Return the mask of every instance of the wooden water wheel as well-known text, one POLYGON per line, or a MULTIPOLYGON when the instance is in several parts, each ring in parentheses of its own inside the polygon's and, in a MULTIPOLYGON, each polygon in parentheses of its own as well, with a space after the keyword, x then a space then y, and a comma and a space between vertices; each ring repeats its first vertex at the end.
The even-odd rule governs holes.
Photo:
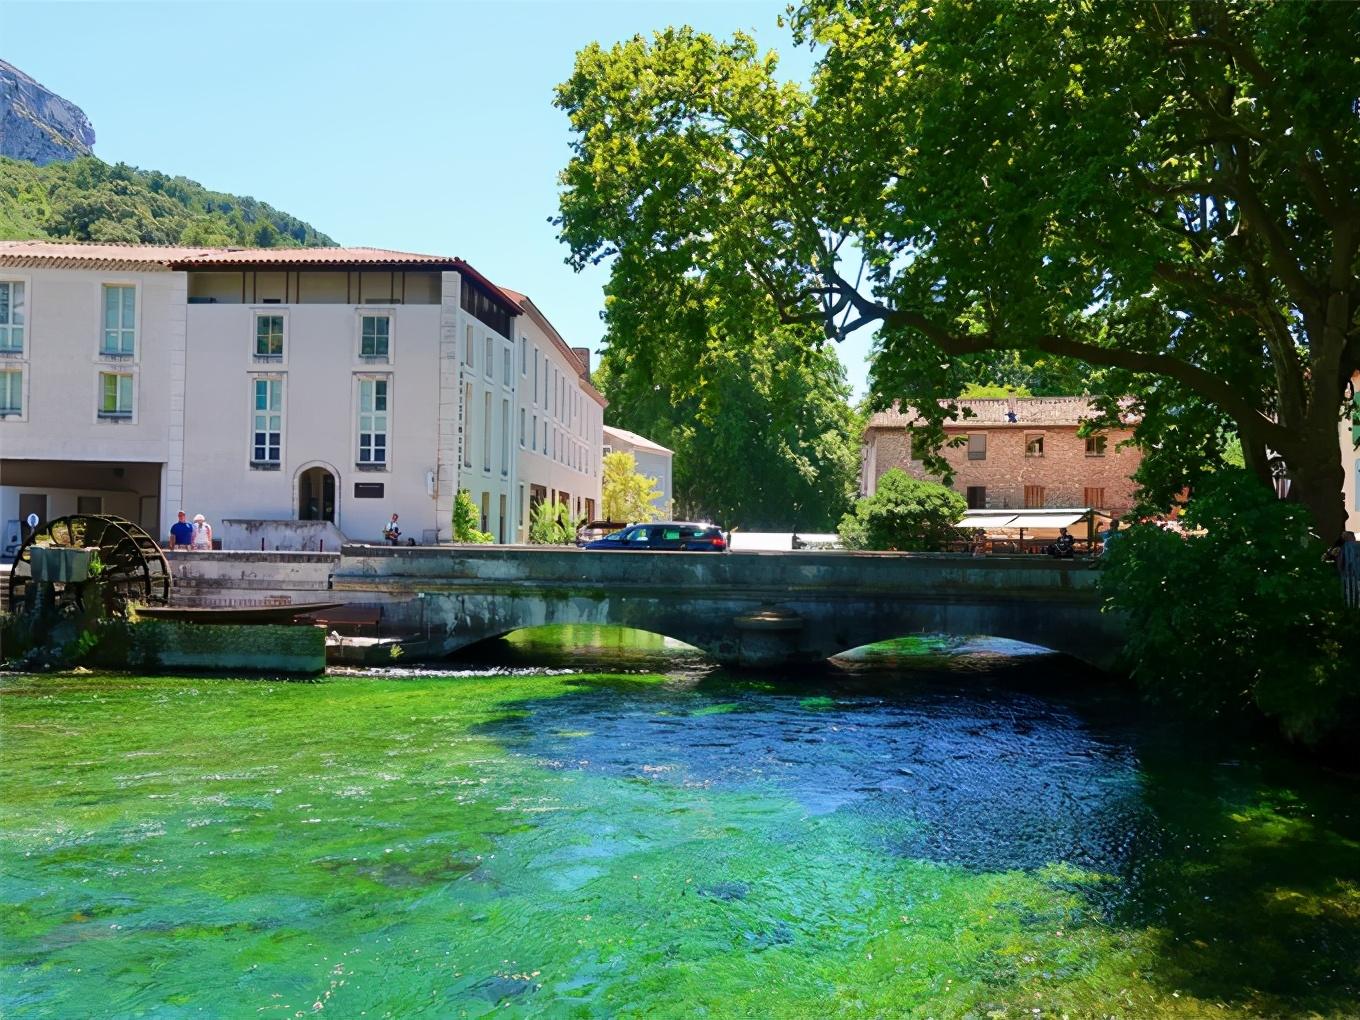
POLYGON ((172 577, 168 562, 154 538, 135 523, 113 515, 74 514, 46 522, 29 535, 15 556, 9 580, 9 606, 12 613, 22 613, 34 606, 40 581, 35 578, 34 551, 37 547, 45 561, 48 549, 67 550, 98 549, 97 559, 89 558, 94 567, 67 580, 51 580, 53 605, 59 612, 70 606, 83 606, 87 588, 96 584, 108 613, 125 616, 128 604, 165 605, 169 600, 172 577))

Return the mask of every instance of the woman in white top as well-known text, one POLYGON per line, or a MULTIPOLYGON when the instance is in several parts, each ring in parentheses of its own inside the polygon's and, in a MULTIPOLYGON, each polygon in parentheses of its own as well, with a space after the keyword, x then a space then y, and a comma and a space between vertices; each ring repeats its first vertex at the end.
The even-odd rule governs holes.
POLYGON ((202 514, 198 514, 193 519, 193 535, 191 548, 195 550, 212 550, 212 529, 202 514))

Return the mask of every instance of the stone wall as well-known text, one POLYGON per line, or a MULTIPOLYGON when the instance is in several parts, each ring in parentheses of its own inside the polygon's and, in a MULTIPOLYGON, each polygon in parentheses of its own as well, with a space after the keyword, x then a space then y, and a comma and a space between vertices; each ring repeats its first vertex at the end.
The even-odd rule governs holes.
MULTIPOLYGON (((1041 506, 1055 508, 1093 506, 1123 515, 1133 506, 1136 486, 1131 477, 1141 461, 1141 452, 1133 447, 1119 447, 1132 434, 1128 430, 1107 433, 1104 456, 1087 455, 1085 438, 1078 436, 1076 426, 1020 426, 948 429, 948 435, 965 439, 964 445, 944 448, 941 452, 954 471, 953 489, 966 496, 969 487, 985 487, 985 508, 1018 509, 1026 507, 1026 486, 1037 486, 1043 489, 1041 506), (969 460, 966 439, 970 431, 986 436, 986 458, 981 460, 969 460), (1025 452, 1030 437, 1043 436, 1043 456, 1030 456, 1025 452), (1103 499, 1087 499, 1087 489, 1103 490, 1103 499)), ((899 468, 916 478, 939 481, 939 477, 927 473, 921 461, 912 459, 909 433, 905 428, 875 429, 866 436, 866 443, 873 444, 872 458, 874 481, 892 468, 899 468)))
POLYGON ((325 671, 325 633, 321 628, 308 626, 239 626, 215 624, 190 624, 159 620, 143 620, 120 626, 122 632, 107 634, 92 659, 105 667, 150 672, 203 671, 218 672, 315 675, 325 671))

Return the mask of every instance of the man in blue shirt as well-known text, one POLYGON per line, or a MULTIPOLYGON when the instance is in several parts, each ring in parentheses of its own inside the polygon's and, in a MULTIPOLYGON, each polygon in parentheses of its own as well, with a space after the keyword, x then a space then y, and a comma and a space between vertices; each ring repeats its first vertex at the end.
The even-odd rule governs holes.
POLYGON ((187 522, 185 512, 181 509, 178 513, 178 520, 171 528, 171 548, 184 547, 190 547, 193 539, 193 526, 187 522))

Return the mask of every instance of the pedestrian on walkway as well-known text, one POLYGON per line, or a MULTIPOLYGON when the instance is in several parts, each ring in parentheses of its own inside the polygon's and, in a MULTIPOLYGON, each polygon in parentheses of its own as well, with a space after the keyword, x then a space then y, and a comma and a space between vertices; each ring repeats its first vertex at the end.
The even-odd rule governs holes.
POLYGON ((212 529, 203 514, 197 514, 193 519, 193 533, 191 543, 192 549, 198 551, 209 551, 213 548, 212 529))
POLYGON ((383 530, 383 536, 387 543, 394 546, 398 545, 401 533, 399 526, 399 515, 394 512, 389 521, 383 530))
POLYGON ((185 511, 181 510, 177 512, 177 522, 170 528, 171 548, 189 548, 192 544, 194 533, 194 526, 187 521, 185 511))
POLYGON ((1360 545, 1353 531, 1344 531, 1328 550, 1327 556, 1336 566, 1341 580, 1344 598, 1347 604, 1353 608, 1360 608, 1360 545))

